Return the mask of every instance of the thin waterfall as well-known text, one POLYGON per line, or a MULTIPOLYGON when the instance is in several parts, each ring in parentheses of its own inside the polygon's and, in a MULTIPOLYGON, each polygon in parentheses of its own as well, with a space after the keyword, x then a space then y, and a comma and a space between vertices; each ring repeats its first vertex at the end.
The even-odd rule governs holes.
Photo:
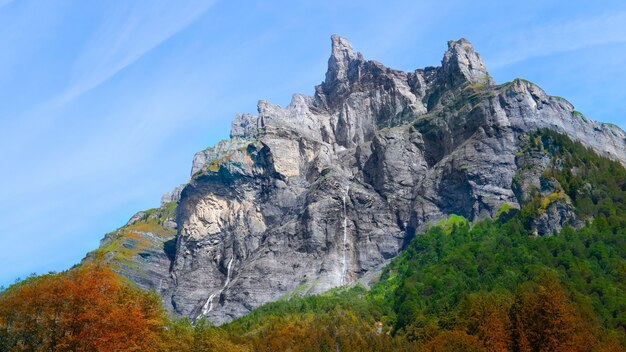
POLYGON ((346 188, 346 191, 342 198, 343 206, 343 244, 342 263, 342 267, 340 285, 346 285, 346 278, 348 266, 347 257, 347 248, 348 244, 347 227, 347 213, 346 198, 349 194, 349 184, 346 188))
MULTIPOLYGON (((229 261, 228 265, 227 266, 227 276, 223 286, 222 287, 218 292, 211 294, 205 303, 202 308, 202 314, 200 315, 205 315, 213 309, 213 301, 216 296, 217 296, 218 298, 228 285, 230 283, 231 275, 232 261, 233 263, 234 255, 229 261)), ((200 316, 199 314, 198 319, 200 316)))
POLYGON ((215 293, 211 294, 203 306, 201 315, 198 316, 198 318, 202 315, 206 315, 211 309, 212 311, 213 304, 212 302, 215 295, 215 293))

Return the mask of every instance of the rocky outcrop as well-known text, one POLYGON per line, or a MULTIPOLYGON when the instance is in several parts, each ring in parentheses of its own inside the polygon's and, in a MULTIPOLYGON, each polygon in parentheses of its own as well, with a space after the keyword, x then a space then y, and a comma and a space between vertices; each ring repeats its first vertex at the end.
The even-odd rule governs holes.
POLYGON ((518 200, 518 204, 526 204, 538 199, 539 203, 536 216, 532 221, 533 234, 537 236, 545 236, 560 232, 563 227, 581 228, 584 224, 584 219, 579 218, 569 197, 564 191, 560 183, 554 178, 546 175, 546 171, 552 168, 561 169, 562 160, 551 155, 538 141, 532 142, 533 136, 523 135, 520 139, 521 150, 517 153, 516 161, 517 171, 512 185, 512 189, 518 200))
POLYGON ((125 226, 113 232, 106 234, 97 250, 91 252, 83 259, 83 263, 108 263, 112 269, 136 283, 139 287, 149 290, 156 290, 164 299, 164 305, 170 306, 169 292, 171 280, 170 269, 171 263, 175 256, 176 228, 175 216, 176 202, 169 202, 164 204, 159 208, 139 212, 132 217, 125 226))
POLYGON ((453 87, 467 82, 475 84, 493 84, 494 82, 489 75, 485 66, 479 54, 474 49, 470 42, 463 38, 457 41, 448 41, 448 50, 444 55, 442 62, 442 70, 445 76, 449 81, 449 86, 453 87))
MULTIPOLYGON (((219 324, 245 314, 255 307, 288 295, 318 293, 337 286, 363 282, 395 256, 414 235, 430 224, 454 213, 472 219, 496 217, 503 206, 519 208, 531 187, 542 187, 531 175, 523 182, 513 182, 520 171, 519 151, 525 134, 544 127, 564 133, 601 154, 626 163, 626 134, 618 128, 589 120, 575 112, 572 105, 563 99, 550 96, 529 81, 519 80, 496 86, 479 55, 467 40, 450 41, 441 66, 402 72, 365 59, 342 37, 332 36, 332 50, 324 82, 316 87, 314 96, 295 94, 285 109, 264 101, 258 102, 258 115, 240 114, 234 119, 229 139, 194 155, 191 181, 182 189, 176 210, 176 248, 169 264, 166 289, 161 291, 170 308, 178 314, 193 318, 204 317, 219 324)), ((546 206, 545 217, 534 225, 546 235, 576 221, 566 199, 555 199, 546 206)), ((540 176, 542 159, 532 159, 540 176)))
POLYGON ((183 188, 187 185, 183 184, 174 188, 173 190, 162 195, 160 203, 161 203, 161 206, 165 206, 167 204, 172 202, 176 203, 180 200, 180 196, 183 189, 183 188))

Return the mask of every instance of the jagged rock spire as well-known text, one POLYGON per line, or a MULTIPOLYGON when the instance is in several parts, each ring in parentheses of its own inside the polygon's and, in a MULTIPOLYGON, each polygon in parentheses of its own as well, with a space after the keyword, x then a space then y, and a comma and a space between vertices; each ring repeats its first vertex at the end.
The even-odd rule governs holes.
POLYGON ((455 41, 449 41, 447 50, 442 61, 442 70, 447 73, 453 85, 460 84, 467 82, 472 83, 492 84, 494 82, 489 75, 485 66, 479 54, 474 49, 471 43, 465 37, 455 41))
POLYGON ((332 49, 331 55, 328 61, 328 69, 326 75, 326 82, 329 83, 336 80, 342 81, 347 78, 348 67, 351 61, 358 59, 363 59, 360 53, 355 53, 352 48, 348 40, 338 35, 331 35, 332 49))
POLYGON ((364 61, 362 55, 358 52, 354 52, 348 40, 338 35, 331 35, 332 48, 331 55, 328 61, 328 67, 323 85, 328 89, 325 90, 332 90, 337 87, 338 84, 347 82, 350 65, 358 61, 364 61))

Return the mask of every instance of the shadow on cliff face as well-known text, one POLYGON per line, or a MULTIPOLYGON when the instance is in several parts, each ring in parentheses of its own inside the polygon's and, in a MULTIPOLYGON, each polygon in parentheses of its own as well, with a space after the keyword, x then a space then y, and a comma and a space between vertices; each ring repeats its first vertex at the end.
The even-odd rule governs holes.
POLYGON ((174 261, 175 257, 176 249, 176 237, 173 238, 163 243, 163 250, 165 253, 167 257, 171 262, 174 261))

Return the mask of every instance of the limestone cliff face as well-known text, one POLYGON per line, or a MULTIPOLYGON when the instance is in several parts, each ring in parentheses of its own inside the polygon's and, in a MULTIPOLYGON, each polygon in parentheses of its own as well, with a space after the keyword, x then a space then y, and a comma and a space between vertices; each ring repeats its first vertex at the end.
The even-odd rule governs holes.
MULTIPOLYGON (((626 133, 615 126, 591 121, 575 112, 570 102, 548 95, 535 85, 522 79, 496 86, 480 57, 467 40, 450 41, 441 66, 402 72, 363 58, 343 37, 332 36, 332 50, 325 79, 311 96, 296 94, 285 109, 260 100, 257 115, 241 114, 234 118, 230 138, 195 155, 189 184, 165 198, 177 201, 175 224, 167 224, 176 230, 175 250, 162 265, 168 265, 167 276, 160 270, 157 279, 143 286, 159 289, 168 307, 178 314, 195 318, 204 316, 217 324, 227 322, 262 304, 288 295, 318 293, 337 286, 367 281, 427 225, 455 213, 473 220, 496 216, 503 206, 518 208, 531 187, 540 186, 538 176, 546 166, 540 154, 531 160, 521 160, 518 152, 526 134, 541 128, 554 129, 626 165, 626 133), (513 182, 524 169, 524 182, 513 182)), ((536 225, 538 235, 550 234, 566 225, 579 224, 565 199, 550 206, 536 225)), ((150 274, 153 263, 135 257, 138 268, 150 274)), ((121 271, 132 279, 138 275, 121 271)))

